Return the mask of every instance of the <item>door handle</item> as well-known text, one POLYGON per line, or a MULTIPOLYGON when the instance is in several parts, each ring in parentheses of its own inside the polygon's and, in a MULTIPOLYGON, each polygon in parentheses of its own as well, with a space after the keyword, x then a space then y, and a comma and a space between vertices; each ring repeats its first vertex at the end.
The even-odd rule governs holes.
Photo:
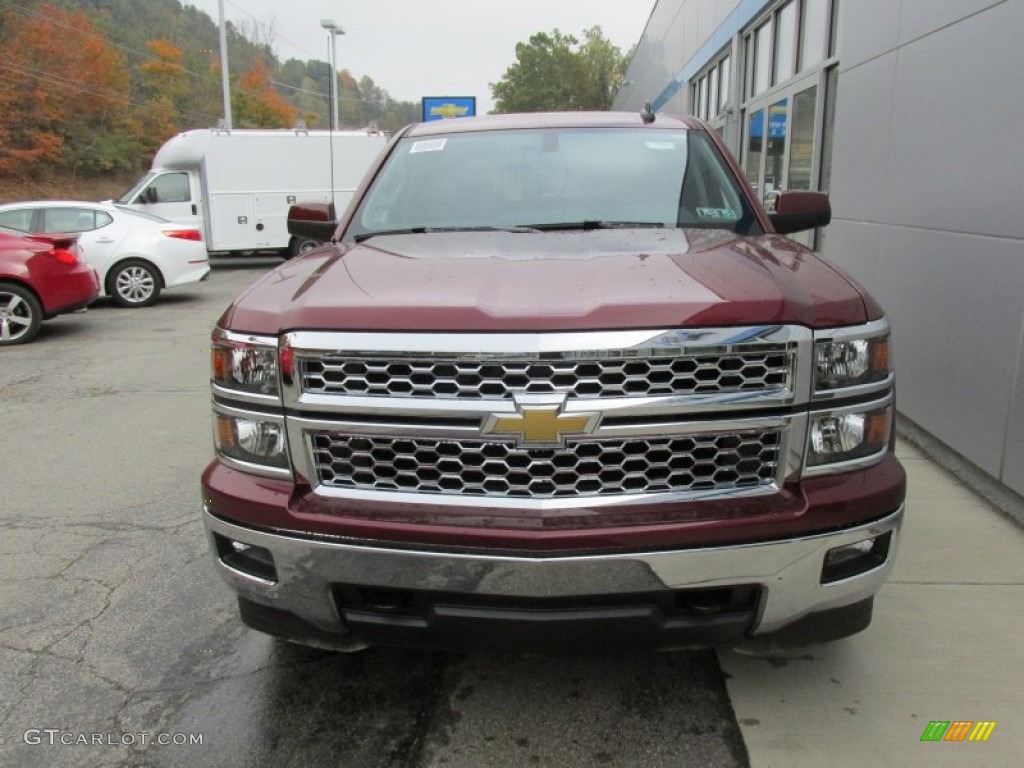
POLYGON ((191 207, 191 211, 192 215, 197 215, 197 205, 192 203, 191 207))

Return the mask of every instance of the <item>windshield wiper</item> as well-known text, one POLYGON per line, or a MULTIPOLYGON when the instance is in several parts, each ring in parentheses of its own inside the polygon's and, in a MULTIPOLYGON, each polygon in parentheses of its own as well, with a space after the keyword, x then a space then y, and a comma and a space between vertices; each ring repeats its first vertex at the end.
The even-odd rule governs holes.
POLYGON ((558 231, 633 228, 664 228, 665 224, 661 222, 639 221, 582 220, 581 221, 544 223, 525 225, 531 229, 541 231, 558 231))
POLYGON ((535 230, 534 228, 522 226, 469 226, 435 227, 416 227, 360 233, 354 236, 355 243, 360 243, 377 236, 412 234, 439 233, 464 232, 500 232, 527 233, 535 230))

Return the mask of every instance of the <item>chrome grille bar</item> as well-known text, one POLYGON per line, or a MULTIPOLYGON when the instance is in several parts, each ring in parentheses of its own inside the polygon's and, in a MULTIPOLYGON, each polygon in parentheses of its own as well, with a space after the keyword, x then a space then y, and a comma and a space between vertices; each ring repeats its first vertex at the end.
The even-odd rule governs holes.
POLYGON ((548 360, 544 358, 475 360, 416 358, 329 354, 300 360, 301 391, 319 395, 483 399, 511 399, 516 393, 543 394, 566 394, 576 398, 640 397, 780 390, 789 389, 793 366, 793 353, 782 346, 750 352, 680 356, 658 355, 596 359, 548 360))
POLYGON ((771 486, 777 481, 783 445, 781 429, 725 433, 691 434, 672 437, 569 441, 560 447, 524 447, 509 442, 412 438, 319 431, 308 435, 318 483, 327 488, 419 494, 439 494, 500 498, 542 499, 666 493, 715 492, 771 486))

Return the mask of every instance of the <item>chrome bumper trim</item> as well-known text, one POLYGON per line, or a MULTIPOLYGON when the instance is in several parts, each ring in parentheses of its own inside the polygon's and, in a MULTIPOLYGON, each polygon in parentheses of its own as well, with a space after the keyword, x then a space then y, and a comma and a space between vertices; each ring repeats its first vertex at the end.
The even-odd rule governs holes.
POLYGON ((557 557, 531 557, 404 550, 360 544, 303 539, 257 531, 218 519, 204 504, 203 519, 216 557, 212 533, 271 551, 279 580, 274 586, 229 568, 217 557, 218 571, 233 589, 247 599, 293 613, 325 631, 346 633, 332 598, 332 586, 342 584, 527 598, 619 594, 674 589, 759 585, 764 593, 752 634, 770 633, 808 614, 849 605, 870 597, 881 587, 894 563, 904 506, 878 521, 836 532, 771 542, 667 551, 557 557), (821 572, 826 551, 892 531, 893 535, 886 562, 873 570, 838 582, 821 584, 821 572))

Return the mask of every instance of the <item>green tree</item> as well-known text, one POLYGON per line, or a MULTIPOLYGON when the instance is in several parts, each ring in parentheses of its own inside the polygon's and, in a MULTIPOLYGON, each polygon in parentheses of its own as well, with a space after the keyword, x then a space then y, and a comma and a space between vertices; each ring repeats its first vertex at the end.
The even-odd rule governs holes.
POLYGON ((550 111, 593 110, 607 110, 621 84, 628 60, 617 47, 605 38, 599 25, 584 31, 582 44, 575 36, 562 34, 557 28, 550 33, 541 32, 531 36, 528 42, 516 44, 516 62, 509 67, 499 82, 490 84, 496 113, 550 111))

